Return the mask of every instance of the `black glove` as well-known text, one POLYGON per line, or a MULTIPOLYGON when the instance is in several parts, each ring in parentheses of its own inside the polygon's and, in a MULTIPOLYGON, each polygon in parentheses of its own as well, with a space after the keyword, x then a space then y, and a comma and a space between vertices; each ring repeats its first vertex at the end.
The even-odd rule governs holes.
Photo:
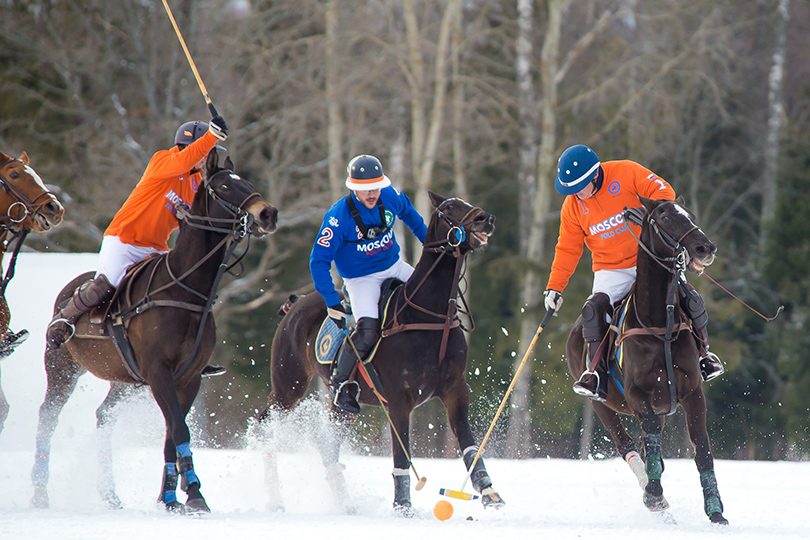
POLYGON ((328 315, 335 323, 339 329, 345 329, 346 320, 349 316, 342 304, 338 304, 326 308, 328 315))
POLYGON ((221 141, 225 141, 228 136, 228 128, 226 123, 223 117, 218 115, 212 118, 209 122, 209 131, 216 137, 221 141))
POLYGON ((625 208, 624 213, 624 220, 634 225, 638 226, 642 226, 643 221, 646 214, 646 209, 643 207, 632 207, 630 208, 625 208))

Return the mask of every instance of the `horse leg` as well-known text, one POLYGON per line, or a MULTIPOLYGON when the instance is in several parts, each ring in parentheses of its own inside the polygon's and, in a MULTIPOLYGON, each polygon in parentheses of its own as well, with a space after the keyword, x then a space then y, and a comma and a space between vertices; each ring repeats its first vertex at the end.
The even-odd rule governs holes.
POLYGON ((10 407, 2 388, 0 385, 0 434, 2 432, 4 425, 9 413, 10 407))
POLYGON ((391 405, 389 401, 389 412, 391 424, 391 433, 393 452, 393 469, 392 474, 394 482, 394 500, 393 505, 395 512, 404 517, 411 517, 415 515, 412 507, 410 493, 410 468, 411 464, 408 458, 410 454, 409 443, 409 417, 410 411, 405 410, 405 407, 391 405))
POLYGON ((356 421, 357 415, 352 413, 347 413, 332 404, 329 415, 329 429, 327 433, 319 432, 316 436, 316 442, 322 458, 322 462, 325 469, 326 478, 335 500, 345 514, 354 515, 358 511, 348 490, 345 476, 343 472, 346 468, 339 460, 340 447, 356 421))
POLYGON ((185 508, 185 512, 211 512, 200 491, 201 481, 194 470, 192 455, 190 448, 190 434, 185 418, 198 391, 201 383, 200 377, 196 377, 184 388, 179 393, 175 388, 171 372, 165 370, 160 377, 153 377, 150 383, 155 399, 164 416, 167 430, 164 448, 164 465, 162 486, 158 502, 162 502, 169 511, 182 511, 182 505, 176 500, 176 491, 178 476, 182 488, 188 496, 185 508))
POLYGON ((691 441, 695 449, 695 462, 699 473, 704 499, 704 511, 712 523, 723 524, 728 524, 728 520, 722 516, 723 506, 719 493, 713 466, 713 456, 711 451, 706 422, 707 407, 702 391, 698 390, 686 399, 682 400, 681 404, 686 414, 687 427, 691 441))
POLYGON ((34 491, 30 504, 35 508, 49 508, 49 501, 47 487, 49 476, 49 459, 51 440, 57 424, 59 414, 74 390, 78 379, 86 371, 80 366, 74 362, 67 351, 63 348, 56 350, 46 346, 45 357, 45 365, 47 377, 47 388, 44 400, 39 410, 39 416, 36 440, 36 447, 35 460, 31 475, 34 491))
POLYGON ((641 458, 636 445, 632 438, 628 435, 621 421, 620 415, 601 402, 591 400, 591 404, 595 412, 603 425, 609 432, 619 453, 628 465, 636 477, 641 488, 645 489, 648 482, 647 474, 644 463, 641 458))
POLYGON ((668 506, 664 497, 661 482, 661 476, 664 468, 661 451, 661 436, 663 424, 663 419, 656 415, 649 403, 642 402, 641 422, 644 435, 644 445, 646 465, 646 470, 648 482, 644 490, 643 501, 646 507, 652 511, 662 511, 668 506))
POLYGON ((485 508, 501 508, 506 504, 498 493, 492 488, 492 483, 485 466, 483 459, 479 456, 471 472, 470 467, 479 449, 475 442, 469 423, 469 388, 464 380, 448 388, 441 399, 447 411, 449 425, 457 439, 465 467, 469 474, 474 489, 482 495, 482 503, 485 508))
POLYGON ((112 382, 107 395, 96 411, 99 465, 98 489, 104 503, 111 509, 122 509, 121 501, 115 492, 112 458, 112 431, 118 416, 112 412, 119 402, 132 394, 135 389, 134 385, 112 382))

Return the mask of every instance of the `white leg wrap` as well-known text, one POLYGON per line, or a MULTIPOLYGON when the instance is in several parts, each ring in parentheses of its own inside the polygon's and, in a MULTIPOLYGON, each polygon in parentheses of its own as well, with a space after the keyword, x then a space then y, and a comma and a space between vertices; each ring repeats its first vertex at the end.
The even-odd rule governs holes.
POLYGON ((404 476, 409 476, 409 469, 404 469, 394 468, 392 471, 392 475, 395 477, 404 476))
POLYGON ((636 477, 642 490, 645 489, 648 482, 648 477, 646 471, 646 467, 638 452, 633 451, 628 453, 626 456, 626 460, 629 466, 636 477))

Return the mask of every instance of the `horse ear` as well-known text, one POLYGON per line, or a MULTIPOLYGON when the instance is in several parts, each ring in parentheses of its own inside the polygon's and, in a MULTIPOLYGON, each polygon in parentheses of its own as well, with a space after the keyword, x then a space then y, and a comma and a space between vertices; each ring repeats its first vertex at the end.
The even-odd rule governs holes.
POLYGON ((685 206, 685 201, 683 196, 679 195, 675 200, 674 202, 679 205, 681 206, 685 206))
POLYGON ((446 198, 429 190, 428 192, 431 203, 432 204, 434 208, 438 208, 446 198))
POLYGON ((216 171, 218 168, 218 156, 217 151, 214 147, 209 153, 207 158, 206 165, 206 170, 209 176, 210 176, 212 172, 216 171))
POLYGON ((647 211, 649 213, 658 205, 657 201, 638 195, 640 201, 647 211))
POLYGON ((23 151, 19 158, 19 160, 24 164, 28 166, 30 162, 29 157, 26 151, 23 151))
POLYGON ((223 167, 226 169, 233 171, 234 169, 234 165, 232 161, 229 156, 227 156, 224 162, 223 167))

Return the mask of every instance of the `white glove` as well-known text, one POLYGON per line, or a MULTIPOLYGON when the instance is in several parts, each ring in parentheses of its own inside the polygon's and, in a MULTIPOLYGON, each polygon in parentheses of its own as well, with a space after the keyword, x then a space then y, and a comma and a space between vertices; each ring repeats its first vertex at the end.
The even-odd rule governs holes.
POLYGON ((544 303, 547 311, 558 311, 561 307, 563 303, 563 297, 561 293, 555 290, 549 289, 544 292, 545 299, 544 303))

